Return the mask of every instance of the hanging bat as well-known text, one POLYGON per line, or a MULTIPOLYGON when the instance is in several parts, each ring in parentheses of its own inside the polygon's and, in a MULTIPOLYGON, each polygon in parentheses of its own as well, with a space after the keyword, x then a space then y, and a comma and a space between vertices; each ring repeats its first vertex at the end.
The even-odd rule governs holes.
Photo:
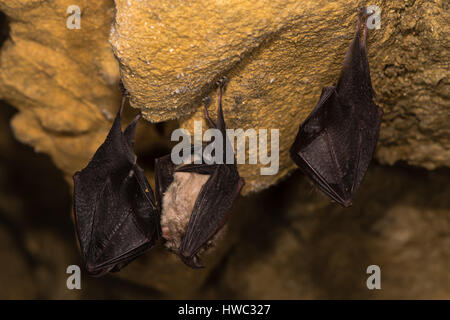
POLYGON ((222 108, 222 94, 227 81, 225 77, 219 83, 217 125, 209 116, 207 108, 209 103, 207 99, 204 109, 205 118, 213 128, 220 130, 223 141, 222 164, 184 164, 176 166, 171 162, 170 155, 156 160, 156 189, 158 203, 162 204, 162 214, 161 218, 162 236, 167 240, 165 244, 171 250, 177 252, 182 260, 188 265, 194 268, 199 268, 203 267, 198 256, 203 251, 214 245, 216 239, 215 235, 220 236, 218 232, 224 225, 233 204, 245 182, 239 175, 235 161, 231 164, 226 164, 226 152, 234 152, 226 147, 230 145, 227 141, 226 128, 222 108))
POLYGON ((372 158, 378 138, 379 130, 383 111, 373 102, 374 92, 372 87, 368 62, 366 52, 367 24, 364 22, 362 43, 360 39, 363 18, 366 14, 365 8, 359 11, 356 34, 346 54, 342 70, 337 85, 323 88, 318 104, 312 112, 300 126, 295 140, 290 150, 291 157, 301 170, 307 176, 326 194, 332 199, 345 207, 351 206, 372 158))
POLYGON ((93 276, 101 276, 110 271, 118 271, 155 244, 160 236, 160 214, 157 208, 152 190, 142 170, 136 163, 136 156, 133 151, 133 144, 139 114, 122 133, 121 118, 126 96, 124 93, 119 111, 105 141, 98 149, 86 168, 74 174, 74 212, 76 229, 86 271, 93 276))
MULTIPOLYGON (((74 175, 74 210, 77 233, 86 271, 93 276, 100 276, 110 272, 118 271, 150 248, 160 239, 165 240, 168 248, 178 253, 183 262, 194 268, 202 267, 198 255, 209 248, 225 223, 232 205, 244 183, 240 177, 235 164, 208 164, 174 165, 169 155, 156 160, 156 199, 142 169, 136 164, 136 156, 133 151, 133 142, 137 123, 139 116, 134 119, 122 133, 121 126, 121 116, 126 96, 124 92, 121 106, 106 140, 99 148, 87 167, 74 175)), ((224 82, 220 83, 217 128, 222 132, 225 142, 226 136, 221 100, 224 82)), ((205 103, 205 115, 210 123, 215 124, 209 117, 205 103)))

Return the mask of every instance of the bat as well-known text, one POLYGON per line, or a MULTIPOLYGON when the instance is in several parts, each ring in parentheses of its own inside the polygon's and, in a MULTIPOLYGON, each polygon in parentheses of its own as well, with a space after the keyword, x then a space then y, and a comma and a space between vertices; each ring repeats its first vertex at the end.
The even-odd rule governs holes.
POLYGON ((222 138, 223 154, 222 164, 182 164, 175 167, 170 160, 170 155, 156 160, 156 185, 158 202, 162 204, 161 226, 162 230, 162 235, 166 240, 166 246, 171 250, 177 252, 183 262, 193 268, 203 268, 199 258, 199 254, 215 244, 215 237, 224 225, 230 212, 232 205, 246 182, 239 175, 235 161, 231 164, 226 164, 226 153, 234 151, 226 149, 227 143, 226 127, 223 115, 222 104, 222 95, 227 81, 225 77, 219 83, 217 124, 209 117, 208 110, 209 100, 205 101, 204 111, 205 117, 211 127, 220 130, 222 138))
POLYGON ((123 133, 121 127, 121 117, 125 101, 126 94, 124 94, 119 112, 105 141, 98 149, 91 160, 85 168, 74 175, 74 212, 76 229, 86 271, 90 276, 101 276, 111 271, 118 271, 153 246, 160 237, 160 214, 157 207, 152 190, 142 170, 136 163, 136 156, 133 151, 134 138, 139 115, 133 120, 123 133))
MULTIPOLYGON (((224 225, 230 212, 232 205, 244 184, 244 180, 239 177, 236 164, 188 164, 176 165, 172 163, 170 155, 155 159, 155 195, 146 178, 143 171, 136 163, 136 156, 133 151, 135 133, 139 115, 128 125, 123 133, 121 129, 121 117, 127 93, 124 92, 120 109, 105 142, 100 146, 87 166, 82 170, 74 174, 74 205, 75 225, 86 272, 92 276, 101 276, 109 272, 116 272, 154 246, 161 239, 170 250, 177 253, 185 264, 194 268, 202 267, 199 255, 210 248, 224 225)), ((205 116, 210 124, 219 129, 225 142, 227 138, 222 108, 222 94, 226 81, 221 81, 219 85, 219 99, 217 125, 210 119, 205 103, 205 116)))
POLYGON ((340 76, 336 85, 323 88, 318 104, 312 112, 300 126, 298 133, 290 150, 291 159, 297 164, 301 171, 313 181, 317 187, 335 201, 345 207, 351 206, 373 156, 377 141, 383 112, 373 101, 375 94, 372 87, 366 51, 367 29, 366 22, 362 28, 362 19, 366 14, 366 8, 359 11, 356 34, 346 54, 340 76), (362 42, 360 38, 361 29, 363 34, 362 42))

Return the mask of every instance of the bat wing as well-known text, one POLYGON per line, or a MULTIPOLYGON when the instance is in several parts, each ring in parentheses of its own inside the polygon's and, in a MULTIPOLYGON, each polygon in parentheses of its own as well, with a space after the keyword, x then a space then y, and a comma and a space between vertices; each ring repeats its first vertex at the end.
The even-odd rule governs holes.
POLYGON ((128 127, 123 134, 121 130, 121 110, 117 116, 105 141, 99 148, 86 168, 74 174, 74 212, 78 237, 86 269, 90 275, 99 276, 111 271, 117 271, 154 244, 159 235, 159 215, 154 200, 152 191, 141 168, 136 165, 136 158, 132 148, 137 117, 128 127))
POLYGON ((366 40, 367 28, 364 23, 364 37, 362 43, 360 37, 361 23, 348 50, 336 88, 339 98, 340 104, 351 110, 351 117, 354 124, 351 131, 356 138, 352 143, 348 151, 352 153, 349 161, 354 161, 353 168, 349 168, 347 186, 350 186, 350 198, 354 198, 366 172, 373 156, 378 138, 381 121, 383 112, 373 101, 375 94, 372 86, 369 67, 366 50, 366 40))
POLYGON ((356 151, 355 152, 356 162, 353 175, 354 177, 353 183, 351 189, 352 198, 354 198, 360 186, 371 161, 373 157, 378 139, 381 122, 383 113, 382 110, 371 101, 365 105, 361 105, 359 110, 355 114, 357 126, 356 130, 358 138, 356 151))
POLYGON ((174 179, 175 166, 171 159, 171 154, 155 159, 155 187, 156 191, 155 192, 158 205, 160 212, 162 207, 162 199, 164 194, 174 179))
MULTIPOLYGON (((195 204, 186 232, 182 240, 179 250, 180 258, 188 265, 195 268, 203 267, 202 266, 196 253, 222 228, 226 221, 229 213, 234 202, 244 184, 244 180, 240 178, 236 166, 232 165, 212 165, 210 166, 200 165, 198 171, 207 174, 211 174, 207 182, 203 185, 195 204)), ((188 172, 195 172, 191 166, 188 172)))
POLYGON ((351 159, 352 155, 347 152, 349 147, 353 145, 354 138, 352 132, 354 125, 351 120, 351 115, 348 109, 340 104, 336 91, 334 87, 328 87, 323 89, 322 95, 318 104, 311 114, 300 127, 295 141, 290 151, 292 158, 304 173, 315 182, 318 187, 335 201, 344 205, 349 205, 349 193, 346 181, 346 175, 352 162, 351 159))

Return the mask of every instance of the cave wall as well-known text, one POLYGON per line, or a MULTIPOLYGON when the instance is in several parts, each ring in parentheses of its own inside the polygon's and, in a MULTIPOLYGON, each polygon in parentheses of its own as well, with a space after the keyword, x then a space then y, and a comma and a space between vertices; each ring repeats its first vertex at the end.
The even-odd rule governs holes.
MULTIPOLYGON (((295 168, 287 153, 298 127, 316 104, 322 87, 333 84, 338 76, 345 51, 354 34, 357 5, 367 4, 362 1, 198 1, 173 5, 173 1, 77 1, 82 10, 80 30, 66 29, 67 8, 73 1, 22 0, 0 1, 1 21, 0 71, 1 127, 0 210, 1 260, 11 262, 1 265, 0 282, 9 284, 4 297, 55 298, 125 297, 175 298, 448 298, 450 294, 449 269, 450 209, 448 183, 450 177, 448 56, 449 12, 445 1, 372 1, 382 9, 381 30, 370 30, 368 49, 373 85, 384 114, 376 156, 353 207, 342 209, 315 190, 295 168), (224 112, 229 128, 280 128, 280 171, 276 176, 261 177, 258 166, 243 165, 238 168, 248 184, 232 213, 228 234, 219 248, 205 259, 208 268, 200 272, 186 268, 175 256, 161 249, 151 251, 119 273, 100 280, 84 280, 85 287, 80 293, 65 290, 66 265, 80 262, 70 217, 72 173, 85 166, 106 135, 119 104, 118 82, 120 75, 131 94, 131 103, 148 121, 140 121, 136 145, 139 160, 152 181, 153 158, 168 153, 170 133, 180 125, 191 128, 193 120, 201 120, 201 99, 206 96, 216 97, 214 82, 224 75, 230 80, 224 99, 224 112), (370 264, 381 264, 383 274, 383 290, 369 292, 365 287, 365 268, 370 264), (264 286, 264 279, 271 279, 273 286, 264 286), (12 136, 16 139, 31 147, 19 146, 12 136), (16 189, 10 186, 22 181, 16 189)), ((131 119, 133 111, 128 110, 124 118, 131 119)))

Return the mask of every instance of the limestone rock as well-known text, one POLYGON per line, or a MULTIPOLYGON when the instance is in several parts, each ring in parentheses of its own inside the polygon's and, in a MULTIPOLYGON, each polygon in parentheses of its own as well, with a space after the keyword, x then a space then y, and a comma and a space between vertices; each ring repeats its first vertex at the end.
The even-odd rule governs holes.
POLYGON ((11 123, 16 136, 21 141, 31 145, 38 151, 50 154, 57 166, 69 176, 86 164, 104 138, 110 125, 109 121, 118 109, 119 93, 117 86, 119 75, 117 64, 107 40, 114 12, 111 1, 78 1, 77 5, 82 9, 81 28, 71 30, 66 27, 67 8, 75 2, 68 0, 55 2, 51 1, 19 0, 15 1, 0 1, 0 9, 8 18, 10 33, 0 52, 0 98, 6 100, 20 110, 11 123))
MULTIPOLYGON (((241 165, 239 170, 247 182, 243 193, 260 190, 276 182, 295 167, 288 157, 288 150, 301 123, 316 105, 323 86, 332 85, 338 78, 345 52, 354 34, 357 7, 367 3, 343 0, 337 1, 219 1, 207 0, 177 3, 168 0, 155 2, 131 0, 116 0, 116 16, 110 38, 114 51, 120 62, 122 78, 132 95, 132 105, 140 109, 147 120, 156 121, 179 118, 183 126, 192 131, 192 119, 202 119, 201 100, 206 95, 214 95, 214 81, 225 75, 231 80, 225 98, 225 115, 229 127, 246 129, 275 128, 280 130, 280 170, 276 176, 261 176, 257 165, 241 165)), ((381 8, 381 29, 370 31, 368 48, 373 84, 379 98, 377 102, 385 111, 377 157, 380 162, 392 164, 400 160, 430 169, 450 165, 448 54, 449 14, 442 1, 392 1, 371 2, 381 8)))
MULTIPOLYGON (((80 31, 66 29, 67 7, 73 3, 67 0, 54 3, 49 1, 17 0, 0 2, 0 9, 8 18, 9 39, 3 44, 0 53, 0 96, 21 111, 12 121, 15 137, 39 151, 48 153, 70 181, 71 175, 84 166, 105 137, 119 103, 118 81, 119 71, 108 38, 120 63, 122 78, 132 94, 132 105, 139 108, 148 121, 162 121, 177 117, 182 126, 191 129, 193 120, 202 118, 200 100, 209 94, 215 98, 214 81, 225 75, 231 79, 225 98, 225 115, 229 128, 256 129, 280 129, 280 169, 276 176, 260 176, 260 165, 241 165, 239 170, 247 182, 244 193, 263 189, 275 183, 295 168, 288 155, 288 149, 295 136, 298 126, 316 105, 321 87, 335 83, 338 76, 344 53, 353 35, 356 15, 354 9, 363 3, 316 1, 234 1, 220 2, 208 0, 175 4, 167 0, 155 2, 126 0, 108 1, 82 1, 77 3, 82 12, 80 31), (114 10, 116 14, 112 29, 114 10)), ((381 29, 369 31, 369 57, 374 87, 378 94, 378 103, 385 111, 376 157, 380 162, 391 164, 401 160, 430 169, 450 165, 448 58, 448 13, 442 1, 374 1, 381 9, 381 29)), ((142 150, 155 144, 155 132, 143 131, 137 147, 142 150)))

